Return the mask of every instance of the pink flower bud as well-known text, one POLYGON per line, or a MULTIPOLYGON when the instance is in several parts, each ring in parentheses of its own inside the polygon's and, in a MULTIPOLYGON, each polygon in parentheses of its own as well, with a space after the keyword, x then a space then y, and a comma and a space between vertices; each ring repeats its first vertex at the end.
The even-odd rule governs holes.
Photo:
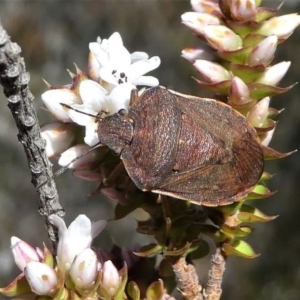
MULTIPOLYGON (((81 158, 77 160, 69 166, 68 167, 68 168, 73 169, 90 169, 94 167, 99 163, 100 158, 97 151, 92 151, 81 158)), ((91 147, 85 144, 79 144, 70 148, 61 154, 61 156, 58 162, 60 166, 65 166, 71 161, 76 158, 80 155, 91 149, 91 147)))
POLYGON ((280 16, 278 17, 274 17, 264 22, 262 26, 254 33, 256 33, 268 36, 271 35, 275 35, 279 38, 286 38, 293 32, 295 28, 299 26, 300 22, 300 16, 296 14, 289 14, 287 15, 280 16))
POLYGON ((76 136, 78 129, 74 124, 67 124, 59 122, 54 122, 44 125, 41 129, 41 133, 42 137, 46 140, 46 151, 48 157, 53 157, 59 155, 75 144, 76 136))
POLYGON ((55 89, 49 90, 42 94, 41 97, 44 103, 44 104, 51 113, 59 120, 63 122, 70 122, 72 121, 68 114, 68 109, 64 108, 60 103, 63 103, 69 105, 77 104, 81 103, 81 99, 77 96, 75 92, 70 90, 71 89, 64 88, 60 88, 62 89, 55 89))
POLYGON ((196 60, 195 64, 194 62, 194 67, 198 70, 203 77, 203 78, 212 83, 215 83, 231 79, 232 76, 229 71, 219 64, 215 63, 205 60, 196 60))
POLYGON ((218 17, 222 17, 223 15, 217 2, 216 2, 212 0, 191 0, 191 4, 194 11, 201 13, 206 13, 214 15, 218 17))
POLYGON ((42 257, 40 256, 41 252, 37 252, 34 248, 24 241, 16 237, 12 237, 11 240, 11 246, 12 252, 14 256, 15 262, 19 269, 23 272, 27 264, 33 261, 40 261, 42 257))
POLYGON ((237 104, 238 105, 242 105, 248 103, 250 100, 250 95, 248 87, 240 78, 235 76, 232 80, 230 89, 229 94, 228 102, 231 103, 237 104))
POLYGON ((101 268, 101 264, 98 262, 97 257, 94 251, 89 248, 84 250, 77 256, 72 264, 70 271, 70 275, 75 286, 78 291, 86 290, 92 288, 95 283, 98 273, 99 269, 101 268))
POLYGON ((208 25, 203 28, 204 35, 208 42, 214 49, 224 51, 234 51, 242 48, 242 39, 230 29, 228 27, 221 25, 208 25))
POLYGON ((66 226, 64 221, 59 217, 55 215, 51 215, 48 219, 51 223, 57 227, 59 231, 59 241, 57 251, 57 259, 59 268, 63 271, 68 272, 75 257, 85 249, 90 247, 92 239, 99 234, 106 225, 106 221, 101 220, 92 224, 89 218, 84 215, 80 215, 72 222, 68 228, 66 226))
POLYGON ((291 63, 289 62, 282 62, 272 66, 265 71, 263 75, 256 80, 257 83, 261 83, 263 84, 275 86, 284 76, 289 68, 291 63))
POLYGON ((231 0, 231 4, 230 8, 232 17, 237 21, 242 22, 250 21, 254 21, 256 17, 257 13, 255 0, 242 0, 244 1, 238 0, 231 0))
POLYGON ((56 273, 51 267, 46 264, 38 262, 31 262, 27 264, 27 265, 24 272, 27 280, 31 288, 32 292, 38 295, 48 295, 50 296, 54 294, 57 290, 57 285, 58 281, 56 273))
POLYGON ((255 47, 254 48, 250 54, 248 58, 248 63, 250 66, 263 65, 267 67, 272 60, 275 52, 276 50, 278 40, 276 36, 272 35, 266 38, 255 47))
POLYGON ((191 29, 195 32, 200 35, 203 35, 203 30, 206 25, 219 25, 224 23, 218 18, 212 15, 207 13, 188 12, 183 14, 182 13, 181 20, 182 18, 182 23, 191 29))
POLYGON ((269 113, 268 108, 269 110, 269 105, 270 99, 271 98, 267 97, 259 101, 250 111, 247 116, 248 121, 255 127, 261 127, 266 119, 267 119, 269 113))
POLYGON ((115 296, 115 295, 118 290, 119 286, 121 282, 121 278, 118 271, 110 260, 109 260, 105 262, 103 266, 103 271, 102 286, 110 296, 115 296))
POLYGON ((189 48, 184 48, 186 49, 182 50, 182 57, 193 63, 198 59, 211 60, 213 60, 213 56, 214 57, 212 53, 204 50, 205 49, 189 48))

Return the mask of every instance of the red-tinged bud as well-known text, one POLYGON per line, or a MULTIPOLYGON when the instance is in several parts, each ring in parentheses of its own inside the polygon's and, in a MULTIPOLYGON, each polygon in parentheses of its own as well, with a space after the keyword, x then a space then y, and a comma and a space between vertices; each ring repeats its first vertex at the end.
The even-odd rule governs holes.
POLYGON ((247 117, 248 120, 253 126, 258 128, 262 126, 264 122, 267 118, 269 113, 269 107, 270 99, 271 98, 267 97, 258 102, 251 110, 248 114, 247 117))
POLYGON ((191 0, 191 4, 194 11, 201 13, 206 13, 214 15, 218 17, 223 17, 223 15, 217 2, 210 0, 191 0))
POLYGON ((206 25, 219 25, 224 23, 218 18, 212 15, 207 13, 188 12, 183 14, 182 13, 181 20, 182 18, 182 23, 191 29, 196 33, 199 35, 203 35, 203 30, 206 25))
MULTIPOLYGON (((100 163, 101 157, 97 151, 92 151, 81 158, 77 160, 68 166, 68 168, 73 169, 90 169, 94 167, 100 163)), ((91 149, 91 147, 85 144, 78 144, 70 148, 61 154, 59 161, 58 160, 59 165, 64 166, 68 165, 72 160, 76 158, 80 155, 87 152, 87 151, 91 149)))
POLYGON ((255 0, 232 0, 230 8, 233 19, 239 22, 253 21, 256 18, 257 12, 255 0))
POLYGON ((182 50, 182 57, 193 63, 198 59, 209 60, 213 60, 214 56, 212 53, 203 49, 191 48, 184 48, 186 49, 182 50))
POLYGON ((232 80, 231 85, 229 92, 228 103, 236 104, 238 105, 242 105, 248 103, 251 99, 250 100, 250 95, 248 87, 240 78, 235 76, 232 80))
POLYGON ((289 62, 282 62, 272 66, 265 71, 262 76, 257 79, 256 82, 268 85, 273 86, 277 85, 279 82, 284 76, 289 68, 291 63, 289 62))
POLYGON ((72 121, 68 114, 68 110, 60 104, 63 103, 69 105, 78 104, 82 103, 81 99, 80 98, 75 92, 71 90, 66 88, 61 88, 63 89, 55 89, 49 90, 42 94, 41 97, 47 109, 59 120, 63 122, 70 122, 72 121))
POLYGON ((113 297, 116 293, 119 287, 121 282, 121 278, 118 271, 111 261, 109 260, 105 262, 103 266, 103 274, 101 286, 105 289, 108 294, 113 297))
POLYGON ((49 266, 46 264, 38 262, 31 262, 27 264, 27 265, 24 272, 28 282, 31 288, 32 292, 38 295, 47 295, 49 296, 54 295, 57 290, 58 286, 57 287, 58 281, 57 276, 55 271, 49 266))
POLYGON ((60 154, 65 151, 76 143, 76 139, 79 129, 76 125, 72 124, 68 124, 59 122, 54 122, 45 125, 41 127, 41 133, 42 137, 46 140, 46 151, 48 157, 54 157, 60 154))
POLYGON ((234 51, 242 48, 243 43, 241 38, 230 29, 228 27, 221 25, 208 25, 203 28, 204 35, 210 45, 215 49, 221 51, 234 51))
POLYGON ((16 264, 22 272, 28 263, 34 261, 39 261, 43 258, 41 256, 42 252, 35 249, 27 243, 16 237, 12 237, 11 240, 11 247, 12 251, 15 261, 16 264))
POLYGON ((299 26, 300 22, 300 16, 296 14, 289 14, 287 15, 280 16, 278 17, 274 17, 264 22, 262 26, 254 33, 256 33, 268 36, 272 35, 276 35, 279 38, 287 38, 293 32, 295 28, 299 26))
POLYGON ((231 73, 229 71, 219 64, 212 62, 204 60, 197 60, 194 64, 194 66, 203 77, 203 78, 212 83, 215 83, 231 79, 232 77, 231 73))
POLYGON ((100 78, 99 71, 101 67, 100 63, 98 61, 92 52, 90 52, 88 58, 88 68, 89 74, 91 78, 92 79, 97 82, 100 82, 100 78))
POLYGON ((263 65, 266 67, 269 65, 273 58, 276 50, 278 40, 277 36, 273 35, 270 36, 266 38, 255 47, 254 48, 249 55, 248 60, 248 64, 251 66, 263 65))

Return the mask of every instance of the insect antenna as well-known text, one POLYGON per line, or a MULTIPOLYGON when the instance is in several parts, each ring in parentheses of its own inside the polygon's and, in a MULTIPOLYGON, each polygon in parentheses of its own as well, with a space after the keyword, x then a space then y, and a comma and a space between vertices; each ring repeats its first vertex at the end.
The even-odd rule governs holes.
MULTIPOLYGON (((101 143, 99 142, 90 149, 71 160, 66 166, 62 167, 57 171, 49 178, 38 186, 37 185, 37 189, 39 189, 49 182, 51 180, 56 177, 60 175, 67 170, 70 165, 76 161, 94 150, 100 146, 101 146, 101 143)), ((100 119, 101 118, 97 115, 90 114, 79 110, 72 107, 64 103, 60 103, 60 105, 67 108, 75 111, 82 114, 93 117, 96 119, 100 119)))
POLYGON ((66 165, 62 167, 57 171, 49 178, 38 186, 37 185, 37 189, 39 189, 45 185, 51 180, 56 177, 60 175, 67 170, 70 165, 81 158, 94 150, 102 145, 100 142, 99 142, 90 149, 81 154, 73 159, 66 165))
POLYGON ((60 105, 67 108, 75 111, 76 112, 89 116, 94 117, 95 119, 99 119, 101 118, 97 115, 90 114, 79 110, 72 107, 64 103, 60 103, 60 105))

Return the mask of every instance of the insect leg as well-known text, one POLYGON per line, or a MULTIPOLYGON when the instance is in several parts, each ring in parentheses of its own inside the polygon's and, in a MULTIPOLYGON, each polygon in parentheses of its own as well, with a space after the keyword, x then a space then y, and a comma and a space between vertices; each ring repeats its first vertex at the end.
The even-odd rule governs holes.
POLYGON ((122 173, 124 169, 124 165, 122 161, 114 168, 114 169, 109 175, 106 179, 104 176, 103 180, 103 184, 106 186, 108 186, 113 183, 116 178, 122 173))
POLYGON ((137 89, 133 89, 131 92, 131 94, 129 106, 132 106, 139 98, 138 94, 138 90, 137 89))

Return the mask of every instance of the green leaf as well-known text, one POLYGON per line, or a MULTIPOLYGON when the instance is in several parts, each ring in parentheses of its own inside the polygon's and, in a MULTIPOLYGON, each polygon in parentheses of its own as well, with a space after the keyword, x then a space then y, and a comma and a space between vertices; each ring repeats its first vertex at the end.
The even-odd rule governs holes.
POLYGON ((46 246, 44 243, 44 257, 42 261, 42 262, 46 264, 52 268, 54 268, 54 259, 51 252, 50 251, 46 246))
POLYGON ((270 160, 282 158, 286 157, 296 152, 298 151, 296 150, 285 153, 281 153, 271 148, 264 146, 262 146, 263 151, 265 160, 270 160))
POLYGON ((155 282, 152 283, 148 288, 146 292, 146 299, 149 300, 155 300, 162 299, 164 292, 163 288, 164 289, 162 280, 160 278, 159 281, 155 282))
POLYGON ((274 175, 271 174, 267 172, 263 172, 263 173, 260 179, 259 178, 259 182, 264 182, 269 180, 273 178, 274 175))
POLYGON ((249 84, 248 88, 249 88, 250 97, 253 99, 259 100, 264 98, 266 97, 270 97, 284 93, 291 89, 295 84, 289 86, 284 88, 282 88, 275 86, 268 85, 260 83, 254 83, 256 82, 249 84))
POLYGON ((238 22, 227 20, 226 19, 226 23, 230 29, 231 29, 238 35, 243 39, 248 35, 256 30, 258 30, 262 25, 253 21, 245 22, 238 22))
POLYGON ((181 256, 186 255, 187 251, 191 248, 192 243, 186 243, 185 246, 179 249, 175 250, 166 250, 164 253, 165 256, 181 256))
POLYGON ((272 192, 270 192, 270 190, 263 185, 257 184, 252 191, 245 199, 247 200, 251 200, 262 199, 269 197, 276 193, 276 191, 272 192))
POLYGON ((262 223, 271 221, 277 218, 279 216, 268 216, 259 211, 255 213, 257 214, 253 214, 249 212, 240 212, 237 217, 241 222, 254 223, 262 223))
MULTIPOLYGON (((189 258, 192 260, 196 260, 204 257, 209 254, 210 250, 209 244, 205 241, 206 240, 201 239, 198 244, 196 250, 195 250, 189 254, 189 258)), ((194 244, 193 245, 194 247, 194 244)))
POLYGON ((244 48, 234 51, 218 51, 218 55, 223 59, 229 62, 234 63, 240 64, 244 64, 248 55, 249 55, 253 48, 251 47, 244 47, 244 48))
POLYGON ((256 19, 255 21, 260 23, 261 22, 265 20, 269 19, 275 16, 281 7, 283 3, 282 4, 281 3, 277 9, 273 9, 265 7, 261 7, 257 8, 257 14, 256 19))
POLYGON ((26 278, 22 272, 18 277, 13 280, 9 285, 3 288, 0 288, 0 293, 8 297, 14 297, 26 294, 31 293, 31 289, 28 283, 26 278))
POLYGON ((137 284, 134 282, 132 281, 128 283, 127 290, 128 295, 133 299, 131 300, 140 300, 140 291, 137 284))
POLYGON ((195 78, 193 79, 195 79, 197 83, 206 88, 215 92, 216 92, 227 95, 229 91, 229 89, 231 85, 231 80, 227 80, 215 83, 206 83, 195 78))
POLYGON ((230 69, 234 75, 239 77, 240 78, 247 84, 251 84, 252 83, 256 80, 264 73, 266 68, 264 66, 260 65, 256 66, 252 66, 237 64, 231 64, 230 67, 230 69))
POLYGON ((226 237, 233 238, 238 238, 245 237, 251 233, 252 232, 252 228, 248 226, 241 226, 243 227, 238 226, 230 227, 225 224, 221 226, 221 230, 228 236, 226 237))
POLYGON ((152 243, 151 244, 141 247, 140 251, 138 252, 132 252, 136 255, 142 257, 146 257, 153 256, 157 254, 162 252, 164 248, 164 246, 158 244, 152 243))
POLYGON ((240 240, 235 240, 231 244, 227 243, 224 243, 222 246, 223 250, 227 256, 232 255, 250 259, 258 257, 260 255, 255 253, 250 245, 244 241, 240 240))
POLYGON ((260 34, 252 33, 248 35, 247 35, 243 41, 243 46, 246 47, 252 47, 254 48, 256 46, 267 37, 265 36, 260 34))
POLYGON ((276 121, 275 121, 271 119, 266 119, 268 120, 265 120, 261 126, 262 127, 255 127, 256 130, 258 134, 267 132, 273 130, 276 126, 276 121))
POLYGON ((128 271, 126 263, 124 261, 124 266, 119 272, 120 278, 121 276, 122 281, 114 298, 114 300, 120 300, 124 299, 125 290, 128 278, 128 271))
POLYGON ((278 215, 276 216, 268 216, 266 215, 256 208, 251 206, 245 205, 243 205, 239 212, 237 216, 240 221, 242 222, 253 223, 264 222, 268 222, 278 217, 278 215))

